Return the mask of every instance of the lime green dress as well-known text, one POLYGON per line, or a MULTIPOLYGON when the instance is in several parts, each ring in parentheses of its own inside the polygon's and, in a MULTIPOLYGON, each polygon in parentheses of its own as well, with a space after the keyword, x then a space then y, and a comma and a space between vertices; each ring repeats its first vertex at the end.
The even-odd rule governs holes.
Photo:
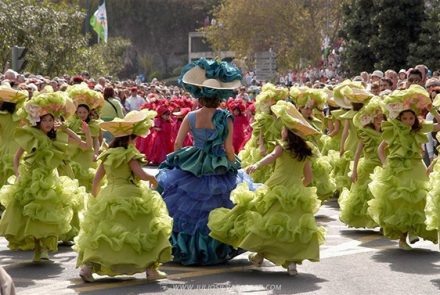
POLYGON ((13 140, 16 128, 19 127, 19 121, 14 119, 13 115, 6 111, 0 111, 0 187, 5 184, 10 176, 14 175, 13 162, 16 153, 19 147, 17 143, 13 140))
MULTIPOLYGON (((273 115, 265 113, 260 113, 255 116, 255 121, 252 125, 253 130, 251 138, 246 144, 243 150, 239 153, 238 157, 240 158, 242 167, 246 167, 250 165, 254 164, 263 158, 260 152, 259 143, 259 135, 262 133, 264 140, 264 145, 268 154, 272 152, 277 144, 277 140, 281 138, 282 123, 273 115)), ((263 167, 255 172, 252 176, 253 182, 263 183, 270 177, 274 168, 274 164, 263 167)))
POLYGON ((338 200, 340 207, 340 220, 350 227, 361 228, 372 228, 377 227, 376 222, 372 219, 368 213, 368 201, 373 197, 367 185, 371 182, 370 174, 374 171, 374 167, 381 166, 381 162, 378 156, 378 147, 382 140, 381 133, 368 127, 363 128, 358 130, 358 138, 363 144, 363 157, 360 158, 357 170, 358 175, 357 180, 354 184, 352 184, 350 189, 344 188, 338 200))
POLYGON ((327 135, 322 136, 321 141, 323 142, 323 146, 321 150, 321 153, 325 156, 327 156, 331 150, 335 151, 339 154, 341 138, 342 137, 343 127, 340 117, 342 115, 347 111, 340 109, 339 110, 335 110, 331 111, 331 115, 328 119, 328 120, 332 120, 334 122, 338 121, 340 122, 340 126, 338 132, 335 136, 331 137, 327 135))
POLYGON ((231 198, 235 205, 232 209, 221 208, 213 210, 210 214, 208 225, 211 231, 210 236, 224 243, 250 251, 261 253, 267 259, 278 265, 286 267, 292 262, 299 263, 306 259, 313 261, 319 261, 319 246, 324 240, 324 229, 316 224, 314 215, 318 210, 321 204, 316 194, 316 187, 303 187, 302 180, 305 161, 299 161, 288 151, 283 151, 282 155, 276 160, 274 172, 263 187, 254 192, 249 191, 245 183, 240 185, 231 193, 231 198))
MULTIPOLYGON (((80 145, 72 143, 69 147, 68 155, 73 172, 76 179, 78 179, 80 185, 84 186, 88 192, 90 192, 96 170, 97 163, 93 162, 94 151, 93 147, 87 150, 83 150, 78 146, 80 145)), ((76 117, 68 122, 68 127, 73 131, 80 136, 83 141, 87 140, 84 133, 83 134, 81 127, 83 121, 76 117)), ((93 120, 89 122, 89 127, 92 138, 99 138, 100 128, 97 121, 93 120)))
POLYGON ((68 144, 68 135, 58 131, 56 139, 52 140, 39 129, 31 127, 24 127, 16 130, 15 139, 19 146, 24 149, 25 153, 19 168, 20 175, 13 185, 4 185, 0 192, 0 199, 6 209, 0 222, 0 235, 5 237, 9 242, 8 246, 10 249, 31 250, 35 248, 35 239, 39 239, 42 247, 52 251, 56 251, 59 236, 69 231, 72 217, 72 208, 77 200, 84 199, 87 195, 84 188, 78 187, 78 183, 67 177, 59 176, 56 169, 65 157, 68 144))
MULTIPOLYGON (((350 188, 351 184, 351 180, 349 176, 350 169, 350 165, 354 158, 354 154, 355 154, 358 143, 357 131, 355 125, 354 127, 353 119, 357 112, 352 110, 344 112, 346 113, 340 116, 342 125, 341 127, 343 130, 344 121, 349 120, 349 129, 348 136, 345 142, 344 147, 344 154, 332 161, 333 165, 332 177, 335 181, 337 190, 341 191, 345 188, 350 188)), ((335 156, 332 157, 335 158, 335 156)))
POLYGON ((129 165, 130 160, 144 161, 144 155, 140 154, 133 145, 129 145, 127 149, 122 147, 108 149, 100 155, 107 177, 107 183, 101 190, 96 198, 92 198, 89 202, 87 210, 81 223, 81 230, 75 241, 74 249, 78 252, 77 266, 89 265, 94 273, 113 276, 123 274, 132 274, 145 271, 146 268, 170 261, 172 248, 169 240, 172 228, 172 220, 169 216, 166 206, 159 193, 148 188, 146 183, 138 180, 133 175, 129 165))
POLYGON ((409 233, 434 242, 438 239, 436 231, 427 231, 425 223, 425 211, 426 199, 428 191, 428 177, 426 174, 426 168, 422 160, 422 155, 421 145, 427 142, 427 138, 426 133, 432 131, 432 125, 424 124, 421 130, 416 132, 412 131, 411 128, 396 119, 382 123, 382 138, 388 145, 388 156, 384 167, 376 167, 371 177, 372 180, 369 187, 374 198, 367 202, 369 206, 368 212, 372 218, 383 230, 383 234, 390 239, 398 239, 402 233, 409 233))
MULTIPOLYGON (((440 164, 437 157, 434 164, 433 170, 429 177, 429 191, 427 197, 425 210, 426 218, 425 222, 428 230, 435 230, 440 231, 440 164)), ((437 141, 440 141, 440 133, 437 133, 437 141)), ((436 147, 439 152, 440 149, 440 145, 436 147)))

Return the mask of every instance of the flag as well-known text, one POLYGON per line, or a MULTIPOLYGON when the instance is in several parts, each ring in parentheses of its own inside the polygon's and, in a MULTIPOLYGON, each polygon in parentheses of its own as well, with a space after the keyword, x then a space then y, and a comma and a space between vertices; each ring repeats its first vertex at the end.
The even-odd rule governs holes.
POLYGON ((95 32, 98 34, 98 42, 99 44, 99 40, 104 40, 105 43, 107 43, 108 35, 108 26, 106 9, 105 5, 105 1, 103 1, 103 2, 98 8, 93 15, 90 20, 90 24, 95 32))

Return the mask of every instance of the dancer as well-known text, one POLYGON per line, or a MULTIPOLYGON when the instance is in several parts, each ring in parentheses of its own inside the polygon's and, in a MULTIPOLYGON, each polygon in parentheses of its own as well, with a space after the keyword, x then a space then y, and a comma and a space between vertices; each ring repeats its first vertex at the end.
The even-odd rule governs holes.
MULTIPOLYGON (((280 138, 281 130, 282 126, 280 121, 276 119, 270 108, 273 105, 279 100, 287 99, 289 95, 288 88, 276 87, 272 84, 268 83, 262 87, 262 91, 257 97, 255 107, 257 112, 254 118, 256 120, 252 124, 252 135, 250 139, 239 154, 239 158, 240 158, 244 167, 248 166, 262 159, 263 157, 272 152, 275 147, 277 142, 280 138)), ((274 166, 272 165, 267 165, 253 174, 252 178, 255 182, 264 183, 271 176, 274 166)))
POLYGON ((25 92, 16 90, 3 84, 0 88, 0 187, 6 184, 8 178, 14 174, 13 161, 15 154, 19 147, 13 138, 16 130, 20 125, 17 112, 29 95, 25 92))
POLYGON ((367 186, 371 182, 370 175, 376 167, 381 165, 378 155, 377 150, 381 141, 381 124, 384 118, 383 111, 384 106, 380 97, 373 97, 369 103, 354 117, 353 121, 356 128, 359 141, 354 158, 354 163, 351 176, 352 184, 350 189, 344 188, 338 200, 340 207, 340 220, 350 227, 362 228, 375 228, 377 225, 367 212, 368 206, 368 202, 372 197, 371 193, 367 186))
POLYGON ((101 93, 89 89, 86 84, 78 84, 68 88, 67 92, 75 104, 77 108, 75 115, 70 118, 67 123, 68 127, 81 136, 82 140, 86 140, 86 136, 81 130, 82 122, 86 122, 89 127, 93 145, 91 148, 85 150, 76 145, 69 146, 69 160, 74 174, 74 178, 78 179, 80 185, 86 187, 87 191, 90 192, 95 172, 96 164, 95 162, 99 153, 100 147, 100 143, 99 139, 101 130, 98 125, 99 121, 92 118, 92 113, 96 112, 103 107, 105 101, 101 93))
POLYGON ((399 239, 399 248, 406 250, 413 249, 407 242, 408 234, 437 242, 437 232, 426 230, 425 219, 425 212, 426 198, 428 191, 428 180, 426 168, 422 160, 422 146, 427 140, 426 133, 433 130, 440 131, 440 125, 436 124, 434 126, 420 122, 417 116, 427 107, 431 104, 428 92, 422 87, 417 85, 412 85, 406 90, 396 90, 384 100, 387 111, 387 121, 382 123, 383 139, 379 147, 379 157, 384 167, 376 167, 371 177, 372 181, 369 185, 373 197, 368 203, 368 212, 372 218, 383 230, 383 235, 391 239, 399 239), (388 155, 384 154, 387 148, 388 155))
POLYGON ((102 162, 98 169, 93 184, 92 193, 95 198, 91 200, 81 225, 81 230, 75 241, 74 249, 78 252, 77 267, 81 266, 80 275, 85 282, 94 282, 93 273, 112 276, 123 274, 132 274, 146 271, 147 279, 152 280, 165 278, 166 274, 158 270, 159 264, 171 260, 171 246, 169 241, 172 225, 172 221, 168 214, 165 204, 159 194, 151 189, 140 180, 148 181, 153 188, 157 185, 155 178, 142 170, 141 164, 144 160, 144 156, 137 151, 133 144, 135 136, 145 136, 152 124, 152 120, 157 113, 146 110, 129 112, 123 119, 116 118, 112 121, 99 123, 101 128, 111 133, 114 138, 108 149, 98 157, 102 162), (100 190, 100 183, 105 174, 107 178, 108 184, 100 190))
POLYGON ((324 229, 316 224, 314 215, 320 207, 320 202, 316 194, 316 187, 307 187, 312 181, 311 161, 312 149, 303 138, 319 133, 301 115, 290 102, 280 101, 271 108, 284 126, 282 130, 282 139, 271 153, 258 162, 248 167, 247 171, 251 173, 263 166, 275 162, 275 170, 263 188, 251 193, 243 183, 231 195, 236 205, 233 209, 221 208, 212 211, 209 217, 209 225, 212 237, 221 241, 246 250, 256 252, 248 257, 254 265, 260 266, 265 258, 278 265, 285 267, 290 275, 297 275, 296 265, 307 259, 311 261, 319 261, 319 246, 324 240, 324 229))
POLYGON ((15 250, 34 250, 33 262, 37 262, 41 259, 48 260, 48 251, 56 252, 59 236, 69 231, 72 212, 73 203, 87 197, 84 188, 78 186, 77 182, 63 176, 59 177, 56 170, 66 155, 69 140, 80 141, 78 137, 70 130, 55 122, 55 118, 66 118, 74 112, 74 105, 63 92, 39 94, 25 103, 22 113, 31 125, 16 130, 15 139, 19 146, 14 161, 14 166, 16 177, 14 184, 3 186, 0 195, 1 202, 6 208, 0 222, 0 234, 8 240, 8 248, 15 250))
POLYGON ((182 122, 175 144, 175 152, 168 155, 166 160, 159 166, 160 170, 157 177, 163 198, 167 205, 170 215, 174 220, 174 225, 171 240, 173 247, 174 261, 187 265, 209 265, 222 263, 237 255, 238 251, 208 236, 209 232, 207 225, 209 212, 216 208, 222 207, 231 208, 230 193, 236 186, 237 180, 237 170, 241 167, 235 156, 232 143, 233 133, 232 115, 226 110, 217 109, 221 102, 221 98, 226 99, 232 94, 232 90, 237 88, 240 84, 241 75, 239 70, 226 62, 207 60, 203 58, 183 68, 182 72, 184 87, 195 97, 199 99, 200 109, 190 112, 182 122), (188 132, 192 133, 195 146, 182 148, 183 140, 188 132))

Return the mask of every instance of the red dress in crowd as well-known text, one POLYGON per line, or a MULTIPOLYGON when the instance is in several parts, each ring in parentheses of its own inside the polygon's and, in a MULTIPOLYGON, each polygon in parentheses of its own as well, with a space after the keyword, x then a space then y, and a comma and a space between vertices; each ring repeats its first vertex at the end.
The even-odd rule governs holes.
POLYGON ((249 138, 249 120, 245 115, 242 114, 234 116, 233 129, 233 145, 235 153, 238 154, 243 148, 249 138))
POLYGON ((164 161, 167 154, 171 153, 174 149, 173 136, 173 124, 171 120, 165 120, 160 117, 154 119, 154 125, 151 139, 151 143, 147 149, 146 157, 149 162, 154 165, 158 165, 164 161))

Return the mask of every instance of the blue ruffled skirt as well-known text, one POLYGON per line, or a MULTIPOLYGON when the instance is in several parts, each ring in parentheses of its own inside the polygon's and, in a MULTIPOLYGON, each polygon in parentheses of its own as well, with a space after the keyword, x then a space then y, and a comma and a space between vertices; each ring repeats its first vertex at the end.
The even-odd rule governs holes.
POLYGON ((238 173, 232 171, 221 175, 214 175, 196 176, 190 172, 184 171, 178 168, 171 169, 161 169, 157 177, 162 196, 168 208, 170 216, 174 219, 173 232, 171 237, 171 241, 173 248, 174 261, 186 265, 210 265, 223 263, 244 251, 239 249, 235 249, 231 246, 222 243, 210 237, 209 234, 210 230, 207 226, 209 214, 213 209, 220 208, 232 208, 233 204, 230 199, 230 192, 236 187, 237 183, 247 182, 251 189, 256 188, 249 176, 240 170, 238 173))

